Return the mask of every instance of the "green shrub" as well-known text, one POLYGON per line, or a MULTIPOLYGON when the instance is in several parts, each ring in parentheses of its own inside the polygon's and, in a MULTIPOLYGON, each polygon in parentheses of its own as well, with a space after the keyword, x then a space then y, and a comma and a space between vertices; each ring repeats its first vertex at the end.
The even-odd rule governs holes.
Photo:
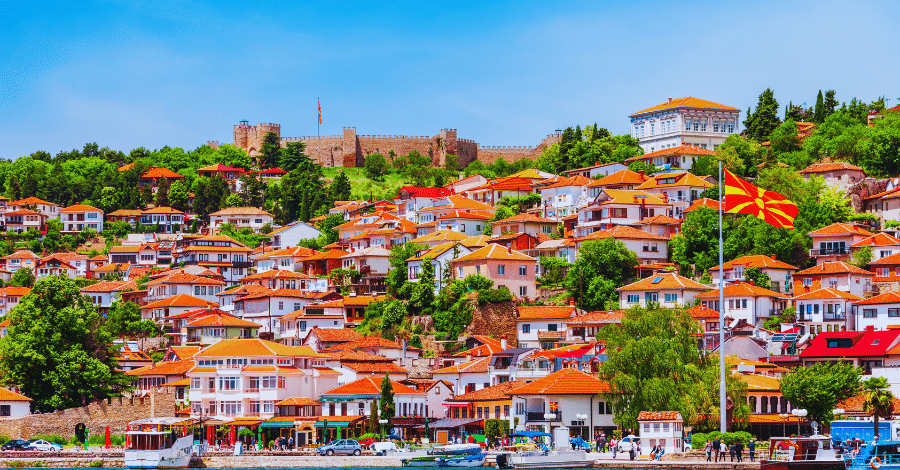
POLYGON ((420 323, 419 323, 414 326, 413 333, 417 335, 421 335, 423 333, 424 329, 423 325, 420 323))
POLYGON ((65 446, 69 444, 68 439, 62 436, 55 434, 51 434, 47 435, 36 435, 31 438, 34 439, 41 439, 57 444, 61 446, 65 446))
POLYGON ((92 461, 89 465, 89 467, 94 468, 101 468, 105 465, 104 464, 103 460, 95 460, 97 461, 92 461))
POLYGON ((4 435, 0 435, 0 445, 4 444, 10 440, 10 439, 8 436, 4 435))
POLYGON ((692 441, 691 444, 693 449, 703 449, 705 446, 707 438, 708 440, 707 434, 701 433, 692 433, 691 436, 692 441))

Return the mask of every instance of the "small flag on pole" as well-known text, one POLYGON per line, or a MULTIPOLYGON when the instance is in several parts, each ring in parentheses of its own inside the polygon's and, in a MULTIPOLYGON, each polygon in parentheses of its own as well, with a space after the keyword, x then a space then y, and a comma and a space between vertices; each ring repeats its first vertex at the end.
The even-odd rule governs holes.
POLYGON ((725 205, 724 210, 729 213, 738 213, 752 215, 761 219, 768 224, 781 228, 794 229, 793 222, 798 213, 798 207, 783 195, 757 187, 725 170, 724 171, 724 183, 725 205))
POLYGON ((317 100, 318 108, 318 120, 319 124, 322 124, 322 120, 321 105, 319 100, 317 100))

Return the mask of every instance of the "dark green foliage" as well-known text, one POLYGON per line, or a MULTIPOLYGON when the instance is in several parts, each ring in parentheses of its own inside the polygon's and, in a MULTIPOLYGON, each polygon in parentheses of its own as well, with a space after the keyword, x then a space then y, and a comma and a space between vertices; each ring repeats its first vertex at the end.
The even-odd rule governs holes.
POLYGON ((796 368, 781 378, 781 389, 783 397, 799 408, 808 410, 810 419, 826 425, 834 419, 833 411, 838 403, 855 395, 861 390, 860 378, 862 371, 852 365, 839 362, 834 363, 818 362, 810 366, 796 368))
POLYGON ((277 166, 282 153, 280 143, 280 139, 276 133, 272 132, 268 132, 264 135, 261 147, 259 151, 258 161, 261 168, 272 168, 277 166))
POLYGON ((418 251, 428 248, 427 246, 418 244, 408 243, 391 247, 389 261, 391 266, 385 281, 388 294, 396 297, 401 295, 401 289, 408 279, 407 265, 406 260, 415 256, 418 251))
POLYGON ((760 94, 756 108, 752 114, 748 114, 747 118, 743 123, 748 136, 756 141, 761 142, 768 140, 771 133, 781 122, 778 116, 779 106, 772 90, 768 88, 760 94))
POLYGON ((151 320, 142 320, 139 306, 131 302, 126 302, 118 301, 113 303, 110 309, 107 313, 107 317, 104 326, 110 336, 115 338, 120 337, 142 338, 153 337, 157 336, 160 332, 158 325, 151 320))
POLYGON ((563 282, 570 295, 581 309, 592 310, 604 309, 607 303, 618 299, 618 295, 615 289, 622 286, 636 274, 635 269, 638 263, 636 254, 627 248, 623 243, 612 238, 608 238, 597 241, 582 242, 576 261, 569 269, 563 282))
POLYGON ((10 323, 8 334, 0 343, 0 365, 4 371, 3 378, 4 385, 21 387, 22 393, 34 399, 31 405, 34 411, 45 412, 86 405, 94 400, 116 396, 128 387, 132 380, 119 370, 113 359, 112 338, 104 327, 102 317, 86 297, 82 296, 74 282, 62 277, 48 277, 37 282, 31 293, 23 297, 19 304, 8 316, 10 323))
POLYGON ((30 268, 19 268, 13 275, 9 283, 10 286, 19 287, 32 287, 35 282, 35 276, 30 268))
POLYGON ((381 153, 373 153, 365 157, 365 172, 368 177, 376 181, 384 181, 384 177, 388 172, 390 168, 386 158, 381 153))
POLYGON ((759 268, 753 267, 749 267, 744 269, 744 277, 747 281, 751 281, 757 286, 767 289, 771 289, 771 280, 769 276, 761 271, 759 268))
POLYGON ((300 169, 307 168, 314 164, 310 156, 305 154, 306 144, 302 142, 288 142, 285 148, 279 150, 278 164, 281 169, 289 172, 299 168, 300 169))
POLYGON ((814 109, 814 122, 818 124, 824 122, 827 113, 825 109, 824 102, 823 92, 819 90, 814 109))
POLYGON ((387 374, 383 378, 381 385, 380 410, 380 419, 392 419, 396 414, 396 410, 394 400, 394 394, 392 382, 387 374))
POLYGON ((333 200, 338 201, 347 201, 351 199, 351 189, 349 177, 342 170, 335 178, 329 188, 333 200))

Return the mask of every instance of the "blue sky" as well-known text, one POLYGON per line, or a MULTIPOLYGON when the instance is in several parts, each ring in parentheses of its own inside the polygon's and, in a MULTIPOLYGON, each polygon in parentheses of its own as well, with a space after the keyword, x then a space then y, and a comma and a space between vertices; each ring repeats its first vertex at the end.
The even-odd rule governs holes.
POLYGON ((818 89, 836 89, 838 100, 889 98, 897 105, 900 93, 897 52, 900 41, 900 2, 640 2, 452 1, 430 2, 404 1, 315 3, 293 2, 117 1, 103 2, 0 2, 0 158, 16 158, 40 149, 55 153, 92 142, 126 151, 141 145, 153 149, 167 145, 193 149, 209 140, 232 142, 232 126, 240 121, 281 123, 283 136, 316 135, 316 97, 323 105, 322 135, 339 134, 344 126, 355 126, 359 134, 434 135, 442 128, 458 128, 459 136, 487 145, 534 145, 555 129, 596 122, 616 133, 628 132, 628 114, 673 97, 696 96, 740 108, 743 114, 764 88, 772 86, 780 103, 814 103, 818 89))

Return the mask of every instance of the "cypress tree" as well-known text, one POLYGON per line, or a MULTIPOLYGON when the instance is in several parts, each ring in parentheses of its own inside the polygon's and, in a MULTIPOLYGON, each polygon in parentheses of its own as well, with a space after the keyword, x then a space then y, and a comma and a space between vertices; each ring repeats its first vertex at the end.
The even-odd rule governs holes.
POLYGON ((819 90, 814 110, 814 115, 813 119, 815 123, 819 124, 823 123, 826 116, 823 94, 821 90, 819 90))

